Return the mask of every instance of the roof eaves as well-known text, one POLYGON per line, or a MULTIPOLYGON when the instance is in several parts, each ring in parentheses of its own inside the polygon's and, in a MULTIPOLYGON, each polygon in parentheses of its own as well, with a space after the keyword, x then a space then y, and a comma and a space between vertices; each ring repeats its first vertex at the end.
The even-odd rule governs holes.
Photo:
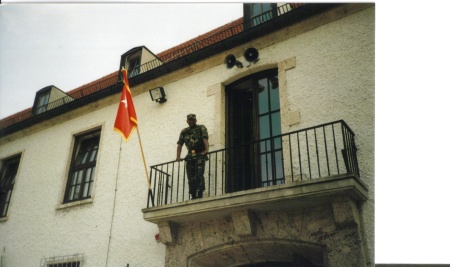
MULTIPOLYGON (((119 81, 119 71, 115 71, 98 79, 86 84, 69 91, 66 94, 74 99, 79 99, 107 88, 119 81)), ((175 51, 184 51, 184 53, 180 56, 184 56, 190 53, 188 49, 186 52, 184 49, 189 47, 194 43, 200 42, 207 37, 219 32, 235 26, 244 20, 241 18, 211 31, 186 42, 166 50, 156 55, 157 58, 163 57, 169 55, 175 51)), ((6 134, 2 131, 7 127, 31 118, 33 114, 32 107, 11 115, 0 120, 0 136, 6 134)), ((142 48, 142 46, 133 48, 125 53, 142 48)), ((39 114, 43 117, 43 114, 39 114)), ((35 121, 41 121, 41 119, 35 121)))
MULTIPOLYGON (((130 79, 130 85, 135 85, 147 81, 153 77, 156 77, 181 68, 193 62, 197 62, 208 57, 212 54, 224 51, 234 46, 250 41, 250 40, 269 33, 286 24, 292 23, 321 12, 340 4, 322 4, 321 6, 317 5, 304 5, 308 8, 293 13, 285 19, 281 20, 274 19, 270 25, 260 25, 259 27, 246 30, 247 35, 240 35, 243 31, 243 18, 238 19, 199 36, 162 52, 156 56, 166 63, 157 68, 152 72, 143 73, 130 79), (190 47, 197 44, 196 49, 191 50, 190 47), (205 46, 201 48, 202 42, 206 42, 205 46), (225 33, 220 36, 216 36, 221 32, 225 33)), ((82 98, 86 100, 79 100, 78 105, 71 105, 75 103, 69 103, 69 107, 61 107, 64 112, 76 107, 99 99, 106 96, 120 91, 118 86, 115 86, 119 80, 118 70, 92 82, 71 90, 67 94, 76 99, 82 98), (111 88, 105 91, 106 88, 111 88)), ((4 128, 15 124, 19 117, 26 117, 26 114, 31 114, 31 108, 12 115, 4 119, 0 120, 0 137, 17 130, 5 131, 4 128)), ((39 118, 32 119, 35 123, 48 118, 56 113, 56 109, 51 112, 47 111, 45 115, 41 114, 39 118)), ((29 125, 21 121, 17 121, 21 125, 29 125)))

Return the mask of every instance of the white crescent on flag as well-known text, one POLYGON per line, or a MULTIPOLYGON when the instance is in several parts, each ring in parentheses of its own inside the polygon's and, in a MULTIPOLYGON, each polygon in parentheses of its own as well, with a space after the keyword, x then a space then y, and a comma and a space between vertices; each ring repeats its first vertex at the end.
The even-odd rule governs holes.
POLYGON ((128 108, 127 100, 125 99, 119 102, 123 102, 125 104, 125 108, 128 108))

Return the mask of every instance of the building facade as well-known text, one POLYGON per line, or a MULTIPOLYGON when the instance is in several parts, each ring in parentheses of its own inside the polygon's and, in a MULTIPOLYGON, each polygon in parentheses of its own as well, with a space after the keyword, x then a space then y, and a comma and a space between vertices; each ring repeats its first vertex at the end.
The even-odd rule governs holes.
POLYGON ((142 160, 139 140, 136 131, 127 143, 113 129, 123 83, 119 71, 62 95, 59 89, 39 90, 33 108, 3 119, 0 123, 1 198, 0 239, 1 266, 72 266, 198 266, 374 266, 374 130, 375 4, 351 4, 244 4, 243 18, 157 55, 145 47, 135 47, 121 56, 120 65, 128 68, 130 87, 138 118, 139 135, 146 164, 142 160), (176 141, 189 113, 195 113, 199 124, 205 125, 209 133, 209 153, 205 168, 205 191, 202 199, 189 199, 184 162, 176 162, 176 141), (59 94, 58 100, 52 101, 53 91, 59 94), (163 94, 164 98, 157 100, 156 93, 163 94))

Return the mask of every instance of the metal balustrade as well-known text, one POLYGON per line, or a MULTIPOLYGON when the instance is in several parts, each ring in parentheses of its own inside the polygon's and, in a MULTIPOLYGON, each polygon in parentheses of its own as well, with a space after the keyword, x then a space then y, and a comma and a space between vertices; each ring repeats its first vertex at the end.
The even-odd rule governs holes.
MULTIPOLYGON (((359 172, 354 133, 343 120, 332 122, 260 140, 247 144, 212 151, 208 153, 208 159, 205 164, 204 176, 206 189, 203 197, 211 197, 218 196, 233 192, 325 177, 342 174, 349 174, 359 176, 359 172)), ((158 206, 190 200, 188 182, 185 167, 185 161, 171 161, 164 163, 150 166, 150 179, 152 187, 149 191, 148 206, 158 206)))

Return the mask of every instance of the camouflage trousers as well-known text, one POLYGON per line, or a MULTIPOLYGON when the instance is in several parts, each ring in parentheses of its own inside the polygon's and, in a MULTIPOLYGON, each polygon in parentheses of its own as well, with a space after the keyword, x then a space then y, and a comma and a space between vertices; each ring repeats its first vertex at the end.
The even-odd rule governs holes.
POLYGON ((205 157, 197 157, 199 158, 194 158, 186 160, 186 171, 188 179, 189 189, 189 193, 192 197, 192 199, 201 198, 203 197, 203 192, 205 189, 205 181, 204 177, 205 161, 205 157))

